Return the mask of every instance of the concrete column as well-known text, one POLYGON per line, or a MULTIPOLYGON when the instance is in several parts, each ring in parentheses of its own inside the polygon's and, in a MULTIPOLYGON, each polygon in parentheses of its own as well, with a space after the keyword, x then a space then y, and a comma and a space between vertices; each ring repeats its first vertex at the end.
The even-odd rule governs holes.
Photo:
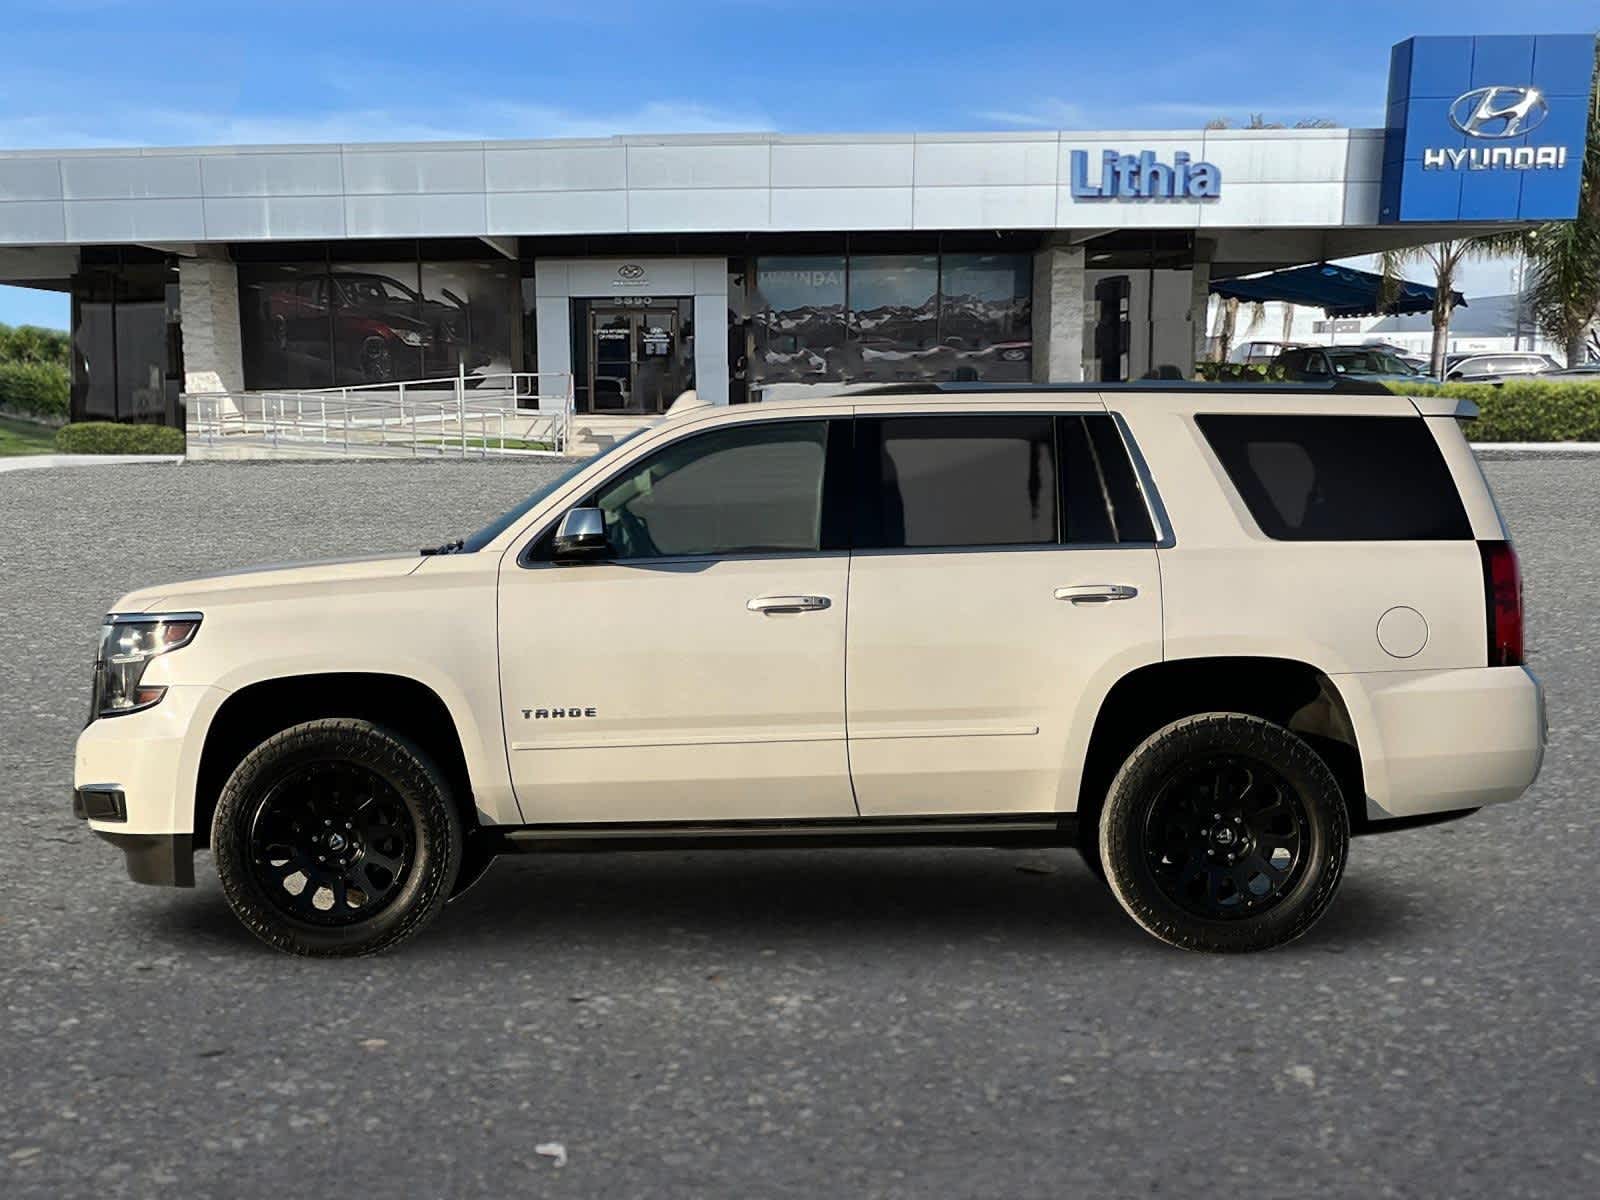
POLYGON ((1209 330, 1208 325, 1210 271, 1216 243, 1209 239, 1197 239, 1195 245, 1194 263, 1192 273, 1190 311, 1192 354, 1191 360, 1186 366, 1187 373, 1192 377, 1195 364, 1205 360, 1209 330))
POLYGON ((186 393, 235 392, 244 390, 237 271, 233 263, 221 259, 179 257, 179 275, 181 324, 186 393))
POLYGON ((1033 381, 1037 383, 1076 382, 1083 379, 1085 311, 1085 253, 1082 247, 1048 243, 1034 255, 1032 313, 1033 381))
POLYGON ((728 320, 728 274, 726 258, 695 259, 693 270, 694 290, 693 297, 695 390, 699 397, 713 404, 727 405, 729 401, 729 365, 727 352, 728 320))

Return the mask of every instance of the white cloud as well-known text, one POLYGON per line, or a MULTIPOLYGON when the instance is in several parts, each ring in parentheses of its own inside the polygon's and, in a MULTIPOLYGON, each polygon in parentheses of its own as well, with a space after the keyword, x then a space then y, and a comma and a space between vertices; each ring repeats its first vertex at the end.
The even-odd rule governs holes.
POLYGON ((553 106, 467 99, 424 111, 385 107, 353 107, 299 115, 246 114, 163 107, 110 108, 91 112, 55 111, 49 114, 0 114, 0 144, 10 148, 72 148, 98 146, 318 143, 497 139, 502 138, 589 138, 624 134, 736 132, 771 130, 773 121, 760 111, 734 111, 691 101, 653 100, 631 109, 608 112, 584 112, 553 106))
POLYGON ((1030 128, 1069 129, 1086 127, 1085 111, 1081 106, 1053 97, 1046 97, 1020 108, 980 110, 970 114, 976 119, 989 124, 1030 128))

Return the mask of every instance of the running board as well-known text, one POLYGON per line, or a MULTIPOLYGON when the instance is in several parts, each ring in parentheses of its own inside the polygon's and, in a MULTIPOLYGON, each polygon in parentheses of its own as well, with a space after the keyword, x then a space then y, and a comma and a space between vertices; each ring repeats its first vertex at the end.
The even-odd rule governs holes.
POLYGON ((1075 845, 1076 839, 1075 814, 1033 814, 1022 816, 986 816, 935 818, 863 818, 854 820, 621 823, 598 823, 528 826, 481 832, 496 835, 500 852, 517 852, 729 848, 778 848, 947 845, 952 844, 999 846, 1075 845))

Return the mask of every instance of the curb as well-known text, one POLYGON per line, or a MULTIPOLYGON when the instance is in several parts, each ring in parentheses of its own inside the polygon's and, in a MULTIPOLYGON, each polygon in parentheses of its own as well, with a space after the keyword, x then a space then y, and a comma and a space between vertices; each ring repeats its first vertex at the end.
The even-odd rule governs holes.
POLYGON ((1570 457, 1584 457, 1600 454, 1600 443, 1590 442, 1553 442, 1549 443, 1471 443, 1474 453, 1482 458, 1500 459, 1570 457))
POLYGON ((25 455, 0 458, 0 473, 30 469, 61 467, 169 464, 180 464, 185 461, 182 455, 105 455, 83 454, 44 454, 40 455, 25 455))

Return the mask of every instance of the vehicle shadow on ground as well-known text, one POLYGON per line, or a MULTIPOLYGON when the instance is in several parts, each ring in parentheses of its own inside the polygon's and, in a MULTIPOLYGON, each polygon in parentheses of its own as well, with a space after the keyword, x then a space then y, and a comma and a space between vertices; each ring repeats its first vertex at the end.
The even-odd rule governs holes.
MULTIPOLYGON (((1150 942, 1072 851, 1030 852, 850 850, 615 853, 502 858, 469 892, 458 898, 403 953, 409 957, 493 955, 518 949, 571 951, 587 946, 648 955, 651 947, 685 935, 738 949, 806 945, 854 953, 890 947, 901 953, 968 942, 990 951, 1037 953, 1121 953, 1150 942)), ((1409 927, 1428 924, 1408 898, 1386 892, 1380 882, 1347 881, 1328 916, 1297 945, 1337 954, 1365 943, 1404 940, 1409 927)), ((152 922, 163 941, 266 950, 235 921, 201 859, 202 887, 174 898, 152 922)))

